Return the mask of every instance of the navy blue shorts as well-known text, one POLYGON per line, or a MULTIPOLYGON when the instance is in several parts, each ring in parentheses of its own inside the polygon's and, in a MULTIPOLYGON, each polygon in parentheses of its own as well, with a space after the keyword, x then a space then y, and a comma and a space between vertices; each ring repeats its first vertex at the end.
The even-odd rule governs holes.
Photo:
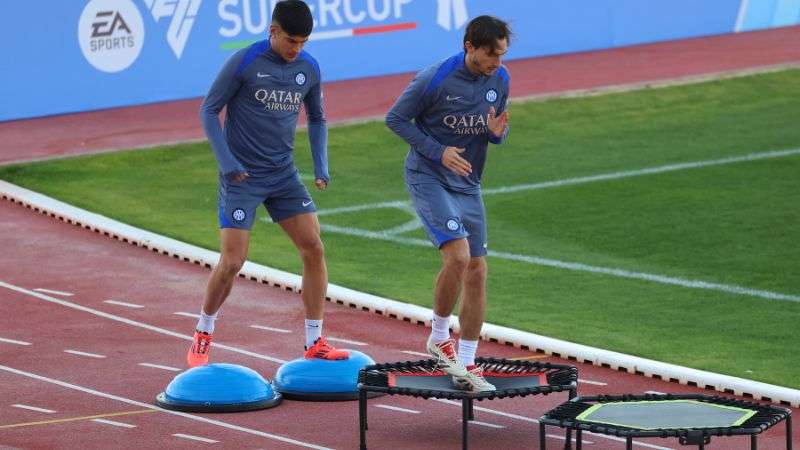
POLYGON ((485 207, 480 193, 469 194, 448 190, 439 183, 425 183, 423 184, 407 184, 406 186, 417 213, 432 243, 439 249, 445 243, 454 239, 467 238, 471 257, 479 257, 487 255, 487 229, 485 217, 485 207))
POLYGON ((258 205, 263 203, 273 222, 278 222, 303 213, 315 212, 316 208, 308 191, 300 179, 299 174, 296 170, 293 175, 277 182, 272 178, 259 178, 251 176, 239 183, 231 182, 220 176, 219 195, 219 218, 220 228, 251 229, 255 218, 258 205))

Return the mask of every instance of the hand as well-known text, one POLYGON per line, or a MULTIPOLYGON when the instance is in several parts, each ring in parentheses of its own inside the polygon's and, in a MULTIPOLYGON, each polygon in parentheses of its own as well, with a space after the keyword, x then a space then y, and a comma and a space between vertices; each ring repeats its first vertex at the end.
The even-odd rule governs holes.
POLYGON ((508 122, 508 110, 503 111, 499 116, 496 116, 496 109, 492 106, 489 111, 488 118, 488 127, 492 134, 498 138, 502 137, 506 129, 508 122))
POLYGON ((447 168, 458 175, 463 176, 468 176, 472 171, 470 162, 460 156, 465 150, 464 148, 452 147, 446 147, 442 155, 442 164, 447 168))
POLYGON ((237 174, 231 178, 231 181, 235 183, 240 183, 247 179, 249 177, 249 173, 245 171, 237 174))
POLYGON ((315 185, 317 188, 317 189, 322 191, 326 189, 328 184, 324 179, 317 178, 316 180, 315 178, 315 185))

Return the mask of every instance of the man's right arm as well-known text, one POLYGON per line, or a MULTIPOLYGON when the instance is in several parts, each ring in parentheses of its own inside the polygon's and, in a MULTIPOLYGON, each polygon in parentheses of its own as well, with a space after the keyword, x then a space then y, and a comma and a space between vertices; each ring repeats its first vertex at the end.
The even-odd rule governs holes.
POLYGON ((218 162, 220 171, 225 177, 230 179, 245 172, 245 168, 233 155, 224 137, 219 115, 222 109, 241 87, 241 80, 237 72, 243 57, 244 52, 238 52, 229 59, 217 76, 202 104, 199 113, 201 122, 212 149, 218 162))
POLYGON ((431 136, 424 133, 415 125, 411 121, 430 106, 431 98, 430 92, 426 96, 426 90, 438 67, 432 67, 421 72, 416 76, 397 100, 386 116, 385 123, 391 130, 410 144, 413 150, 434 161, 441 162, 443 153, 446 147, 438 142, 431 136))

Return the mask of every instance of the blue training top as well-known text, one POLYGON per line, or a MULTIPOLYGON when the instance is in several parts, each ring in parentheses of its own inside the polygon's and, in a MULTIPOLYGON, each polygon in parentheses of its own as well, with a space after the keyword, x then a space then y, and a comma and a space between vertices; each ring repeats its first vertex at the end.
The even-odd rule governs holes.
POLYGON ((320 71, 317 61, 303 50, 294 62, 287 62, 271 49, 269 40, 263 40, 237 52, 230 57, 218 75, 203 102, 200 111, 201 122, 219 164, 220 172, 227 177, 246 171, 252 176, 282 179, 290 172, 294 172, 293 156, 294 138, 301 104, 305 105, 316 178, 329 181, 327 154, 327 127, 323 108, 320 71), (219 112, 227 105, 224 132, 219 122, 219 112))
POLYGON ((491 76, 472 74, 465 65, 465 53, 461 52, 418 73, 390 110, 386 117, 386 125, 411 145, 405 163, 407 183, 414 184, 437 182, 455 191, 470 193, 479 192, 481 177, 486 159, 488 143, 500 144, 508 135, 508 127, 499 139, 488 128, 488 112, 494 106, 497 116, 506 109, 509 92, 510 76, 503 65, 491 76), (472 167, 472 173, 466 177, 457 175, 444 166, 440 160, 447 145, 466 149, 460 156, 469 161, 472 167))

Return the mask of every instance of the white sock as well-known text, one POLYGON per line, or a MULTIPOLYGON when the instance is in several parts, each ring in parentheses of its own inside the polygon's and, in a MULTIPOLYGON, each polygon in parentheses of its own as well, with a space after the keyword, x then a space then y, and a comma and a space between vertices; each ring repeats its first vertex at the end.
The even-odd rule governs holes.
POLYGON ((438 344, 443 342, 449 339, 450 337, 449 325, 450 321, 450 316, 443 317, 438 315, 434 313, 431 321, 432 325, 431 337, 434 344, 438 344))
POLYGON ((323 320, 313 320, 305 319, 305 329, 306 349, 310 348, 314 343, 322 334, 322 326, 323 320))
POLYGON ((475 364, 475 357, 478 345, 478 340, 469 340, 459 339, 458 350, 458 355, 461 362, 466 366, 470 366, 475 364))
POLYGON ((210 315, 206 314, 202 309, 201 314, 196 327, 197 331, 205 332, 209 334, 212 334, 214 330, 214 324, 217 317, 219 310, 216 314, 210 315))

